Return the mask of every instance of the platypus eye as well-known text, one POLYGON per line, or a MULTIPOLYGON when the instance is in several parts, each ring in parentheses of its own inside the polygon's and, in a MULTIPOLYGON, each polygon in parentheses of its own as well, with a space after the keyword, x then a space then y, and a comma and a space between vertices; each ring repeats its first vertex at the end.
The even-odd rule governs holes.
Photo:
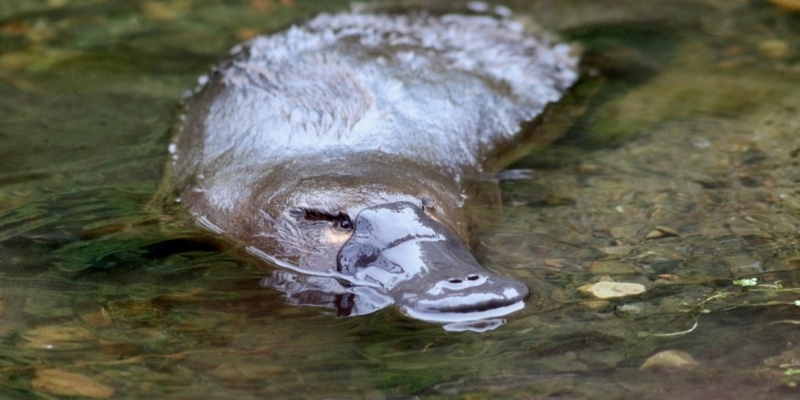
POLYGON ((337 228, 344 231, 351 231, 353 228, 353 224, 349 217, 348 218, 345 214, 345 218, 338 221, 338 225, 337 228))

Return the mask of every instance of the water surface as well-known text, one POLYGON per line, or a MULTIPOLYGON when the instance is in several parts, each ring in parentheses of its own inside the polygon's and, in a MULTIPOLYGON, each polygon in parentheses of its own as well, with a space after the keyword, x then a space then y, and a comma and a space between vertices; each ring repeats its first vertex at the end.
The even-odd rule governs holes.
POLYGON ((97 398, 524 398, 615 399, 796 398, 800 363, 800 189, 800 95, 800 15, 765 1, 539 1, 508 4, 531 26, 553 31, 585 49, 585 76, 548 128, 565 130, 565 138, 551 149, 524 157, 499 177, 505 207, 476 206, 475 249, 491 270, 522 280, 535 292, 526 309, 509 317, 506 324, 486 334, 446 332, 439 326, 408 319, 392 309, 356 318, 336 318, 328 310, 287 305, 281 294, 258 286, 268 268, 148 209, 147 204, 158 188, 181 93, 236 42, 327 10, 343 10, 346 2, 180 0, 111 2, 99 0, 26 0, 0 3, 0 381, 0 398, 80 395, 97 398), (645 293, 605 300, 590 295, 587 286, 603 281, 643 284, 645 293), (692 358, 641 369, 650 356, 669 350, 683 352, 692 358))

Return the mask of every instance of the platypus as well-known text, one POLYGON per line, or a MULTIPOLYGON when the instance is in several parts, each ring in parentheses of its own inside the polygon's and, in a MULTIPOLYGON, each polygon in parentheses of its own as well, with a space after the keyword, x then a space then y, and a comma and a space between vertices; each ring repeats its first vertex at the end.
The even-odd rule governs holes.
POLYGON ((484 164, 500 150, 513 148, 525 123, 537 120, 548 104, 556 102, 577 79, 577 59, 566 44, 550 44, 531 35, 518 22, 491 16, 433 15, 420 12, 406 15, 324 14, 282 32, 255 38, 237 46, 185 98, 183 115, 170 150, 172 157, 167 177, 176 198, 201 226, 231 240, 264 261, 300 274, 291 279, 268 279, 270 286, 281 288, 290 295, 313 282, 338 283, 338 291, 352 295, 369 291, 369 312, 394 302, 406 315, 423 320, 450 322, 501 316, 522 308, 529 291, 520 281, 494 274, 482 267, 468 249, 466 203, 472 199, 464 180, 487 172, 484 164))

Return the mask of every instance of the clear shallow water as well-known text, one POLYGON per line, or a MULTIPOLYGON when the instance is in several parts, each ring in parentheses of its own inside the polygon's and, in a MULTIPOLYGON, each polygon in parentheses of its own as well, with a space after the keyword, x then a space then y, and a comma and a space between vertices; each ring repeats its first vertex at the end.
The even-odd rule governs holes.
POLYGON ((543 398, 794 398, 798 353, 798 270, 800 266, 799 119, 798 17, 764 2, 674 2, 656 7, 624 2, 520 2, 515 9, 584 46, 588 71, 573 100, 549 127, 568 129, 568 137, 553 149, 528 156, 513 165, 529 178, 501 181, 505 208, 477 207, 476 249, 492 270, 521 279, 538 295, 499 329, 483 334, 446 332, 438 326, 410 320, 391 309, 359 318, 335 318, 322 309, 288 306, 278 293, 258 287, 266 270, 248 257, 210 243, 145 207, 158 187, 179 96, 235 42, 316 13, 319 6, 265 1, 173 1, 111 2, 87 1, 26 1, 0 4, 0 333, 0 397, 68 395, 72 389, 87 397, 262 398, 406 398, 410 397, 543 398), (577 289, 603 279, 642 284, 648 289, 642 295, 599 301, 577 289), (648 357, 665 350, 683 350, 697 361, 696 367, 639 370, 648 357), (742 288, 731 281, 752 276, 761 286, 742 288))

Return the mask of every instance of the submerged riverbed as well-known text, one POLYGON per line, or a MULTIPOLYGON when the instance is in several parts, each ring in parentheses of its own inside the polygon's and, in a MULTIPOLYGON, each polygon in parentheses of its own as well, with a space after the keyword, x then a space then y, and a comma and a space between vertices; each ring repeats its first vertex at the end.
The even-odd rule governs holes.
POLYGON ((545 128, 565 130, 564 139, 552 147, 524 157, 498 176, 504 207, 475 207, 474 248, 488 269, 524 281, 534 294, 523 311, 509 316, 505 325, 486 333, 447 332, 439 326, 412 320, 391 309, 355 318, 337 318, 324 309, 289 305, 279 292, 258 286, 269 270, 243 255, 221 247, 146 207, 159 185, 181 94, 235 43, 325 11, 344 10, 348 3, 291 0, 187 1, 23 0, 0 5, 0 398, 78 396, 93 398, 445 398, 796 399, 800 362, 800 141, 800 13, 790 0, 758 1, 522 1, 506 3, 533 29, 551 30, 584 50, 584 78, 545 128), (645 289, 627 296, 603 297, 602 287, 645 289))

